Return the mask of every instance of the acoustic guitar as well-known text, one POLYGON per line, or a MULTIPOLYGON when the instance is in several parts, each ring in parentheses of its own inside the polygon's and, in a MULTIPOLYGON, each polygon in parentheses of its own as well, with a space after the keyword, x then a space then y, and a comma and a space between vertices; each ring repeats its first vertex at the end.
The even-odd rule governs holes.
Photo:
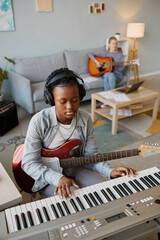
MULTIPOLYGON (((100 68, 97 68, 96 64, 90 57, 88 60, 88 72, 89 72, 91 76, 98 76, 102 74, 107 72, 111 72, 113 68, 113 66, 123 64, 126 62, 113 62, 111 58, 112 57, 105 57, 103 58, 98 56, 94 56, 96 59, 98 61, 103 64, 102 65, 100 68)), ((134 59, 130 61, 126 61, 127 63, 135 65, 135 64, 140 65, 140 60, 138 59, 134 59)))
MULTIPOLYGON (((62 145, 58 147, 55 149, 47 149, 43 148, 41 149, 41 153, 42 159, 44 164, 49 167, 58 172, 62 173, 65 168, 81 166, 83 165, 96 163, 99 162, 112 160, 116 159, 123 158, 140 155, 144 156, 148 151, 149 152, 153 151, 153 149, 149 149, 149 146, 145 147, 145 145, 143 145, 138 149, 125 150, 121 151, 106 153, 94 155, 91 155, 83 157, 70 157, 70 153, 71 149, 82 144, 83 143, 79 140, 75 139, 74 140, 70 140, 62 145)), ((35 180, 27 174, 25 173, 21 167, 24 144, 21 144, 16 150, 13 157, 13 161, 12 164, 14 176, 17 183, 21 190, 30 193, 32 193, 32 188, 34 184, 35 180)))

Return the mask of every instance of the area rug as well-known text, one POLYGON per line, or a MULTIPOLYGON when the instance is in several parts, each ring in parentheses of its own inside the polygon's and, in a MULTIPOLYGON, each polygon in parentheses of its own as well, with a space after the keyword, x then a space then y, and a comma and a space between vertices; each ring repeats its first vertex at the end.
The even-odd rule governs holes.
POLYGON ((119 128, 117 129, 117 133, 116 135, 112 135, 111 131, 112 125, 111 121, 107 120, 97 120, 94 125, 94 132, 98 149, 100 153, 104 153, 108 152, 113 151, 121 147, 129 144, 132 143, 138 139, 131 134, 119 128))
MULTIPOLYGON (((160 130, 160 112, 158 112, 157 116, 157 120, 153 121, 152 118, 152 110, 136 115, 127 118, 121 119, 118 122, 118 128, 127 133, 130 135, 131 135, 137 139, 141 139, 145 137, 152 135, 150 134, 158 133, 160 130)), ((109 123, 111 121, 109 120, 108 120, 104 117, 97 114, 96 116, 96 120, 97 120, 94 126, 96 127, 97 125, 97 121, 101 121, 103 122, 105 121, 109 123)), ((85 110, 91 113, 91 108, 89 107, 88 106, 85 110)))
POLYGON ((138 139, 149 136, 151 134, 145 131, 150 127, 152 123, 152 117, 144 113, 136 115, 135 115, 131 117, 123 119, 122 119, 118 121, 119 127, 123 127, 123 130, 133 135, 137 136, 138 139))

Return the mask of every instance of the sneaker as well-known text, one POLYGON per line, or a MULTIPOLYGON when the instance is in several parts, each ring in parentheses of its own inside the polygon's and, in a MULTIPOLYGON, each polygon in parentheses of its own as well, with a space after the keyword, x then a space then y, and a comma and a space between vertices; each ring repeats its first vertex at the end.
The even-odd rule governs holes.
POLYGON ((107 106, 106 104, 103 104, 99 107, 104 108, 108 107, 107 106))

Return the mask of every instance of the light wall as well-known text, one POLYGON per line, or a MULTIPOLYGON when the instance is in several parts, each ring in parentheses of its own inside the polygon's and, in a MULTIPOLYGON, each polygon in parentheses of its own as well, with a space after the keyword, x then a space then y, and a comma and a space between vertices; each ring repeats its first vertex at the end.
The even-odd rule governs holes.
MULTIPOLYGON (((4 55, 10 58, 17 57, 17 58, 43 56, 48 55, 62 51, 63 49, 78 50, 96 47, 104 46, 107 38, 113 35, 117 32, 120 32, 122 37, 126 37, 126 28, 128 22, 143 22, 146 24, 145 37, 137 40, 138 55, 141 59, 141 65, 139 69, 141 75, 160 72, 159 59, 160 61, 160 49, 159 45, 160 33, 159 29, 160 21, 160 17, 159 13, 160 7, 160 0, 105 0, 101 1, 85 0, 53 0, 53 12, 36 12, 36 0, 12 0, 13 4, 15 27, 15 31, 9 32, 0 32, 0 66, 4 68, 5 64, 4 55), (88 13, 88 6, 94 2, 104 2, 106 5, 106 10, 102 14, 96 15, 92 15, 88 13)), ((9 85, 6 80, 3 86, 3 92, 9 95, 9 85)), ((130 48, 133 43, 130 39, 130 48)))

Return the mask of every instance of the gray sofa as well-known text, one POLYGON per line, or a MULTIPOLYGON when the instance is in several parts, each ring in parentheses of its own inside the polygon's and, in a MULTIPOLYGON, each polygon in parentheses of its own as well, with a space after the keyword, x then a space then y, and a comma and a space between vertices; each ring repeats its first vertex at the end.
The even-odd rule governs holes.
MULTIPOLYGON (((89 52, 105 50, 105 46, 101 48, 91 49, 78 51, 64 50, 63 52, 44 57, 26 58, 14 58, 15 64, 13 69, 9 71, 9 81, 11 89, 12 96, 15 102, 25 109, 29 113, 34 113, 40 110, 49 106, 44 102, 43 91, 46 79, 51 72, 59 68, 67 67, 72 70, 79 74, 84 80, 86 91, 86 95, 83 101, 91 99, 91 94, 99 91, 103 91, 103 81, 102 77, 95 78, 87 80, 87 77, 89 77, 88 68, 88 54, 89 52)), ((126 68, 124 72, 124 76, 119 86, 123 85, 127 85, 129 82, 129 73, 130 71, 126 68)))

